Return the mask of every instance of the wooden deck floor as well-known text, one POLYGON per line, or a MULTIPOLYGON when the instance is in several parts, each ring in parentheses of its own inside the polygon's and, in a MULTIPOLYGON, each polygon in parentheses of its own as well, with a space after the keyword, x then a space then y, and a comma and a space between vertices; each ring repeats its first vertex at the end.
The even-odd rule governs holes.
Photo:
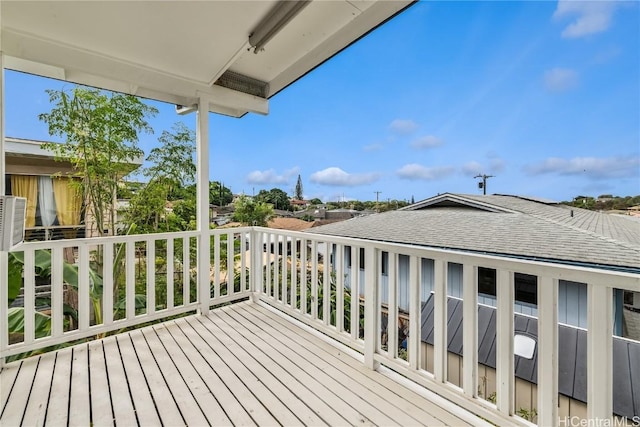
POLYGON ((209 316, 191 316, 8 364, 1 371, 0 425, 77 425, 164 426, 253 425, 460 425, 476 424, 470 416, 461 418, 423 395, 401 385, 385 375, 369 370, 345 351, 259 304, 244 302, 212 311, 209 316))

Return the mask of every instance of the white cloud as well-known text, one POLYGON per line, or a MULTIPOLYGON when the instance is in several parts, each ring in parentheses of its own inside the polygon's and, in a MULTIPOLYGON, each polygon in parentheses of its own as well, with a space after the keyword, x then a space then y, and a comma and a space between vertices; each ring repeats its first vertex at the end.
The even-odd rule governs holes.
POLYGON ((376 143, 368 145, 367 145, 363 147, 363 150, 369 152, 374 151, 378 151, 382 150, 383 146, 381 143, 376 143))
POLYGON ((249 173, 246 179, 249 184, 288 184, 292 178, 298 174, 300 170, 298 166, 293 168, 285 171, 280 175, 273 169, 262 171, 255 170, 249 173))
POLYGON ((553 68, 553 69, 546 71, 544 75, 544 82, 546 89, 552 92, 562 92, 576 87, 578 83, 578 76, 577 72, 571 69, 563 68, 553 68))
POLYGON ((553 18, 557 20, 571 16, 577 16, 561 33, 562 37, 567 38, 577 38, 605 31, 610 27, 613 14, 619 5, 619 2, 611 1, 589 1, 559 0, 553 18))
POLYGON ((442 139, 432 135, 428 135, 419 138, 411 142, 411 147, 418 149, 426 149, 435 147, 443 144, 442 139))
POLYGON ((503 159, 499 158, 494 158, 490 160, 489 165, 489 166, 491 173, 495 173, 504 171, 505 167, 505 164, 503 159))
POLYGON ((542 163, 528 165, 523 169, 530 175, 537 175, 554 174, 566 176, 579 175, 583 175, 591 179, 614 178, 631 178, 640 176, 640 156, 629 156, 625 157, 609 157, 605 158, 587 157, 578 157, 570 159, 566 159, 553 157, 545 159, 542 163))
POLYGON ((369 184, 378 180, 379 175, 375 173, 353 174, 348 173, 337 167, 330 167, 314 173, 310 177, 310 181, 317 184, 333 186, 356 186, 369 184))
POLYGON ((416 180, 426 180, 430 181, 440 179, 449 176, 454 172, 454 168, 450 167, 427 167, 414 163, 412 164, 407 164, 395 172, 401 179, 416 180))
POLYGON ((419 128, 418 124, 411 120, 403 119, 395 119, 389 124, 389 129, 395 133, 406 135, 412 133, 419 128))
POLYGON ((471 176, 473 176, 484 173, 484 169, 485 170, 483 165, 476 161, 471 161, 462 166, 462 170, 463 174, 471 176))

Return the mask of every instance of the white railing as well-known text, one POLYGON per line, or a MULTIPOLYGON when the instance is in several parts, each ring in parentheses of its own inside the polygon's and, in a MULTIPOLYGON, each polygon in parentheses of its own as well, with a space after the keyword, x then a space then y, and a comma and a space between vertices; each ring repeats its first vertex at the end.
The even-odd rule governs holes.
MULTIPOLYGON (((640 274, 593 269, 307 233, 253 227, 207 231, 211 253, 197 255, 201 235, 196 232, 143 235, 30 243, 22 244, 24 287, 24 334, 9 334, 7 303, 0 304, 0 357, 6 357, 198 310, 206 312, 209 307, 247 297, 267 303, 362 353, 365 365, 375 369, 383 364, 498 425, 524 421, 514 416, 514 274, 518 272, 538 277, 538 355, 537 422, 541 425, 558 425, 558 283, 560 279, 588 284, 588 418, 604 420, 612 417, 612 293, 614 288, 640 292, 640 274), (495 405, 478 395, 478 359, 477 272, 479 267, 495 269, 497 294, 496 393, 495 405), (461 388, 448 381, 447 292, 447 263, 462 264, 463 298, 463 362, 461 388), (38 273, 51 283, 50 330, 40 337, 37 328, 38 313, 35 297, 38 273), (432 291, 434 301, 433 368, 428 370, 424 361, 425 351, 422 345, 422 306, 432 291), (64 313, 64 301, 73 291, 77 291, 77 317, 70 320, 64 313), (37 271, 44 255, 43 250, 51 254, 51 271, 37 271), (399 294, 408 293, 409 311, 399 308, 399 294), (422 285, 424 274, 430 275, 431 289, 427 293, 422 285), (77 271, 77 288, 64 284, 73 279, 73 271, 77 271), (428 258, 430 269, 425 270, 423 260, 428 258), (210 278, 201 277, 209 270, 210 278)), ((0 301, 7 301, 9 261, 6 254, 0 254, 0 301)))

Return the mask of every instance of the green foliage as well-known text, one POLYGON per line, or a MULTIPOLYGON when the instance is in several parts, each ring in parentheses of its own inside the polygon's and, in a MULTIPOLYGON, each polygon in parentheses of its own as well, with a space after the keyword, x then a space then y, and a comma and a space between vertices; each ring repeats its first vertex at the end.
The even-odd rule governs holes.
POLYGON ((255 198, 257 201, 267 203, 273 205, 274 209, 281 210, 291 210, 290 200, 286 192, 278 188, 274 188, 268 191, 262 190, 257 194, 255 198))
POLYGON ((310 205, 321 205, 322 203, 322 201, 318 198, 314 198, 309 201, 310 205))
POLYGON ((580 195, 575 197, 572 201, 565 201, 561 204, 591 210, 605 211, 612 210, 625 210, 631 207, 640 205, 640 195, 620 197, 606 194, 608 195, 600 195, 597 199, 589 196, 580 195))
POLYGON ((146 160, 152 164, 142 172, 149 180, 146 185, 133 195, 128 208, 125 213, 126 222, 137 224, 141 232, 178 231, 186 230, 191 220, 189 209, 180 209, 186 206, 192 206, 195 213, 195 185, 192 184, 195 178, 196 169, 193 158, 195 150, 195 134, 182 123, 178 123, 173 126, 173 132, 164 131, 159 139, 161 146, 152 149, 146 160), (177 196, 189 201, 178 209, 179 214, 173 216, 165 211, 167 201, 177 196))
POLYGON ((225 206, 231 203, 233 199, 233 195, 230 189, 226 187, 218 181, 211 181, 209 184, 209 203, 218 206, 225 206))
POLYGON ((149 106, 132 96, 83 87, 75 87, 71 90, 46 90, 53 107, 49 113, 40 114, 39 119, 47 124, 51 135, 57 135, 67 139, 63 144, 51 143, 43 144, 43 148, 53 151, 57 160, 69 160, 75 169, 75 176, 81 178, 81 189, 87 200, 86 206, 98 225, 97 229, 100 235, 104 235, 103 224, 108 224, 113 234, 115 226, 115 208, 112 203, 120 181, 130 170, 129 164, 142 155, 142 151, 137 146, 139 132, 153 133, 152 129, 146 119, 157 114, 157 109, 149 106))
POLYGON ((233 220, 240 222, 245 225, 266 226, 268 221, 274 216, 273 208, 265 202, 249 198, 245 196, 241 196, 235 203, 235 210, 233 220))

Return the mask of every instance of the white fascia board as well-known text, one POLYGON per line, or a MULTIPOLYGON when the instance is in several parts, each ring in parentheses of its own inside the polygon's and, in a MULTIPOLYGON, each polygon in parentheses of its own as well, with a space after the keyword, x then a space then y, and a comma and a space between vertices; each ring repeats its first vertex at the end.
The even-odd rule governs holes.
POLYGON ((205 82, 194 81, 183 77, 91 52, 85 51, 66 45, 3 29, 2 34, 2 48, 6 54, 15 58, 11 64, 13 69, 47 76, 81 84, 182 105, 197 104, 198 94, 206 94, 214 100, 210 105, 210 111, 238 117, 248 112, 268 114, 268 100, 217 86, 210 86, 205 82))

